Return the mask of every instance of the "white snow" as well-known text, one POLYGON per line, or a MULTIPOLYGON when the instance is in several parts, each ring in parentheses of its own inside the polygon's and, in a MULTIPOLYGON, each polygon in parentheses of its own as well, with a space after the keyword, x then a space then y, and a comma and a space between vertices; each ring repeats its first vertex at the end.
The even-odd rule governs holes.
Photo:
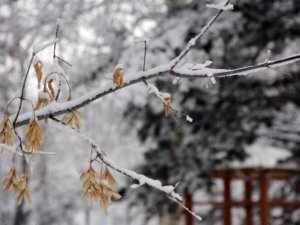
POLYGON ((38 95, 39 99, 48 99, 49 98, 49 94, 43 91, 40 91, 38 95))
POLYGON ((154 93, 156 96, 162 100, 164 100, 164 98, 169 98, 172 96, 168 93, 164 93, 159 91, 157 87, 154 85, 149 83, 148 85, 149 93, 154 93))
POLYGON ((232 163, 232 167, 236 168, 245 167, 258 167, 269 168, 273 168, 278 166, 278 160, 282 160, 287 158, 287 157, 291 156, 291 153, 284 149, 270 146, 268 146, 264 143, 263 143, 258 142, 254 144, 246 147, 246 151, 249 156, 244 162, 236 162, 232 163))
POLYGON ((219 10, 227 11, 228 10, 233 10, 234 8, 235 7, 231 4, 224 5, 226 4, 226 1, 224 1, 218 4, 206 4, 206 7, 209 8, 213 8, 219 10))
POLYGON ((188 115, 186 115, 186 120, 191 123, 193 122, 193 118, 192 118, 188 115))
POLYGON ((35 54, 36 54, 41 51, 50 46, 58 42, 60 40, 57 38, 55 39, 50 41, 46 43, 38 45, 34 44, 33 46, 33 50, 35 54))

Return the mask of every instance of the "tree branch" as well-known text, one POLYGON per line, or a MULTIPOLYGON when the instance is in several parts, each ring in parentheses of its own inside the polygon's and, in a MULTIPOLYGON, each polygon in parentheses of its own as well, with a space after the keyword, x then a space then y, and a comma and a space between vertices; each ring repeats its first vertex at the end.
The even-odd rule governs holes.
POLYGON ((24 95, 25 95, 25 91, 26 83, 29 73, 34 58, 36 53, 33 51, 30 61, 30 62, 27 69, 22 85, 21 92, 20 101, 16 115, 13 121, 13 126, 16 127, 16 123, 22 107, 24 95))
MULTIPOLYGON (((61 115, 66 113, 83 107, 89 104, 94 101, 119 90, 140 82, 143 82, 143 79, 147 79, 146 80, 164 76, 170 74, 178 77, 193 78, 221 77, 242 75, 246 75, 260 71, 266 69, 270 67, 277 67, 290 64, 300 60, 300 52, 299 54, 289 57, 274 61, 270 61, 268 62, 255 65, 231 70, 219 69, 205 68, 202 70, 191 70, 184 68, 176 68, 171 71, 171 67, 172 63, 156 67, 145 72, 141 71, 133 75, 129 76, 131 79, 124 83, 125 84, 121 87, 100 88, 92 91, 78 98, 68 102, 62 103, 53 102, 47 106, 35 112, 38 120, 41 120, 48 117, 61 115)), ((19 116, 18 120, 14 126, 17 127, 24 125, 28 123, 31 117, 31 112, 27 112, 19 116)), ((15 114, 11 117, 14 118, 15 114)))
MULTIPOLYGON (((177 66, 175 65, 179 65, 178 64, 190 50, 192 47, 196 45, 199 41, 205 34, 210 28, 222 13, 223 11, 224 10, 220 10, 208 23, 208 24, 201 29, 200 33, 198 33, 195 37, 191 39, 185 48, 179 55, 179 56, 175 58, 172 62, 171 70, 177 66)), ((228 1, 225 4, 225 6, 229 4, 230 0, 226 0, 228 1)))
MULTIPOLYGON (((71 131, 75 134, 89 143, 92 147, 96 154, 96 156, 100 161, 113 170, 130 178, 139 182, 140 183, 136 186, 146 185, 145 184, 153 188, 166 194, 167 197, 176 203, 193 216, 199 221, 203 220, 202 219, 201 217, 192 211, 187 207, 183 204, 183 199, 179 194, 174 191, 176 185, 174 186, 169 185, 163 186, 159 180, 155 180, 145 176, 146 175, 136 173, 136 172, 121 167, 117 165, 113 162, 107 158, 105 154, 99 147, 91 138, 80 133, 73 128, 69 127, 69 131, 71 131)), ((61 125, 65 128, 67 125, 58 119, 54 117, 50 117, 51 119, 61 125)))

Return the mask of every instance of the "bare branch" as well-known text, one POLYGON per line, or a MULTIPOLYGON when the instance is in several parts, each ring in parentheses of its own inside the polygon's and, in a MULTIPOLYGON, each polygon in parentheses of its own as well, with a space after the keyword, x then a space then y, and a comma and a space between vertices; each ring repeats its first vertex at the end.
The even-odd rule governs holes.
POLYGON ((18 119, 18 117, 20 113, 22 107, 24 95, 25 95, 25 89, 26 83, 29 73, 31 66, 33 62, 33 60, 35 56, 35 52, 33 52, 31 57, 30 62, 27 69, 22 85, 21 91, 20 102, 18 108, 18 110, 15 117, 13 121, 13 126, 16 127, 16 122, 18 119))
MULTIPOLYGON (((58 38, 58 34, 60 26, 61 20, 59 17, 57 20, 56 32, 55 33, 55 40, 58 38)), ((56 42, 55 42, 53 48, 53 61, 55 59, 56 55, 56 42)))

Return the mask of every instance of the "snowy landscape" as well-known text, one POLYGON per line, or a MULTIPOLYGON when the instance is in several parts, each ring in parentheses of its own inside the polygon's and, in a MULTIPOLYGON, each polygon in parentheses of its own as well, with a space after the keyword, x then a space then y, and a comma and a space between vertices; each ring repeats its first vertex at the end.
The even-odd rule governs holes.
POLYGON ((0 8, 0 225, 209 225, 273 225, 300 224, 300 8, 300 2, 296 0, 225 0, 71 0, 1 0, 0 8))

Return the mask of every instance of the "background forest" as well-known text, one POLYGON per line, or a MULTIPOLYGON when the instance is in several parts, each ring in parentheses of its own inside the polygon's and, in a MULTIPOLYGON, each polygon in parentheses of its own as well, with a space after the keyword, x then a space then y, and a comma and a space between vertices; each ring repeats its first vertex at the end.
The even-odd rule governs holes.
MULTIPOLYGON (((217 79, 217 83, 213 85, 207 79, 182 79, 174 86, 172 76, 152 80, 159 89, 172 94, 172 102, 175 108, 191 116, 194 122, 190 123, 176 114, 166 117, 158 99, 149 94, 143 82, 119 91, 81 109, 82 131, 91 136, 115 162, 168 184, 180 183, 176 189, 180 194, 188 191, 202 196, 217 196, 218 185, 210 182, 208 176, 214 169, 247 166, 294 168, 297 172, 289 182, 276 186, 270 195, 300 200, 300 195, 291 192, 300 185, 300 89, 299 62, 280 68, 278 72, 271 69, 252 75, 217 79)), ((22 78, 26 69, 33 44, 44 42, 54 38, 57 18, 61 18, 60 41, 57 48, 58 55, 72 65, 61 64, 68 76, 75 98, 108 82, 104 75, 112 71, 119 62, 123 64, 125 76, 142 70, 144 50, 142 43, 136 43, 136 39, 147 37, 150 41, 147 52, 146 69, 166 63, 177 56, 191 38, 196 35, 216 11, 205 6, 213 1, 185 0, 69 0, 1 0, 0 5, 0 112, 2 117, 7 103, 19 90, 22 78)), ((55 156, 41 155, 36 159, 30 182, 33 203, 18 205, 10 194, 0 194, 0 223, 4 225, 25 225, 29 224, 58 225, 70 224, 91 225, 103 220, 105 224, 163 224, 163 218, 167 215, 176 218, 183 211, 158 192, 146 186, 130 189, 131 180, 115 174, 120 182, 119 190, 124 197, 111 207, 109 216, 105 217, 97 203, 92 205, 80 197, 81 188, 79 173, 89 156, 85 143, 51 123, 48 127, 43 127, 45 134, 43 151, 56 152, 55 156)), ((214 67, 228 69, 260 63, 266 60, 268 49, 272 52, 271 60, 300 53, 300 2, 296 0, 234 0, 234 10, 223 14, 195 48, 191 50, 182 63, 204 63, 210 59, 214 67)), ((300 209, 272 211, 272 224, 300 224, 300 209)), ((202 224, 221 224, 221 213, 217 210, 207 207, 196 209, 197 213, 204 217, 202 224)), ((0 159, 0 181, 10 168, 11 155, 2 153, 0 159)), ((33 91, 34 75, 30 74, 30 81, 26 88, 26 96, 33 99, 38 94, 33 91)), ((46 62, 51 60, 52 49, 47 49, 38 57, 46 62)), ((235 224, 243 224, 239 212, 235 212, 235 224)), ((15 112, 12 106, 11 113, 15 112)))

